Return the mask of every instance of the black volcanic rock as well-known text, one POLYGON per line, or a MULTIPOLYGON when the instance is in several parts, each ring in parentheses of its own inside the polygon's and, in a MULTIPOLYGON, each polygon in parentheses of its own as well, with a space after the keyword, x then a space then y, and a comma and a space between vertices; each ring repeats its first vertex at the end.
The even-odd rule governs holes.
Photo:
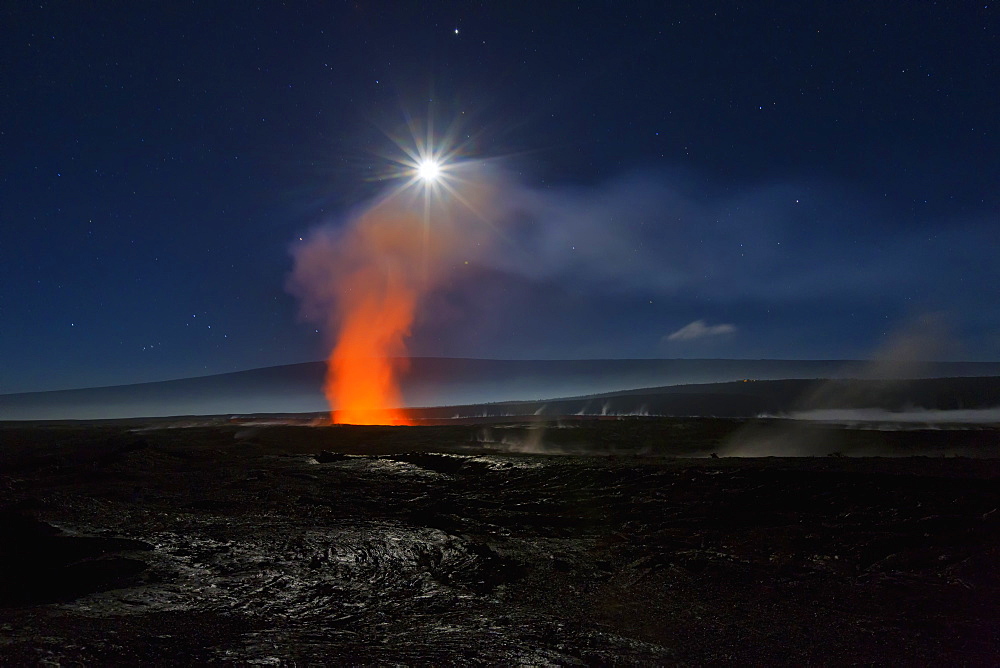
MULTIPOLYGON (((191 427, 183 420, 142 426, 141 447, 132 448, 135 424, 0 426, 0 465, 0 573, 0 624, 5 662, 22 665, 57 655, 61 663, 182 665, 272 660, 300 663, 413 664, 703 665, 734 662, 773 665, 855 664, 989 665, 999 652, 996 561, 1000 551, 1000 459, 952 457, 728 457, 725 446, 752 427, 769 428, 787 421, 689 418, 536 420, 421 427, 312 427, 255 423, 253 440, 234 436, 247 428, 224 421, 191 427), (316 452, 334 463, 318 466, 316 452)), ((997 428, 894 432, 814 426, 792 434, 798 444, 850 453, 858 447, 925 453, 938 447, 976 449, 979 439, 996 440, 997 428)))
POLYGON ((14 513, 2 513, 0 517, 0 605, 24 605, 68 600, 87 594, 126 585, 137 575, 146 569, 146 564, 139 559, 124 557, 119 554, 151 550, 152 546, 146 542, 130 539, 64 535, 62 531, 46 523, 14 513))

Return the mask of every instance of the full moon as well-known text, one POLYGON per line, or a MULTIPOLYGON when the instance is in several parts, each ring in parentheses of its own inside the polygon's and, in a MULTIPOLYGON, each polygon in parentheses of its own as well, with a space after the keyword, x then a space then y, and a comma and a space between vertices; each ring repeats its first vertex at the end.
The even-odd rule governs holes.
POLYGON ((428 158, 420 161, 417 168, 417 174, 420 179, 428 183, 436 181, 440 174, 441 170, 441 166, 437 161, 428 158))

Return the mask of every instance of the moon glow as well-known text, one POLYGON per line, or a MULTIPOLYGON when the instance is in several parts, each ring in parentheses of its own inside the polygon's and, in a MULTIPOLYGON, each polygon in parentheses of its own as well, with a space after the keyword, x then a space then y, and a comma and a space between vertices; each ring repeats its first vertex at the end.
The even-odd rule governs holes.
POLYGON ((435 160, 428 158, 421 160, 417 167, 417 176, 426 183, 432 183, 436 181, 440 175, 441 171, 441 165, 435 160))

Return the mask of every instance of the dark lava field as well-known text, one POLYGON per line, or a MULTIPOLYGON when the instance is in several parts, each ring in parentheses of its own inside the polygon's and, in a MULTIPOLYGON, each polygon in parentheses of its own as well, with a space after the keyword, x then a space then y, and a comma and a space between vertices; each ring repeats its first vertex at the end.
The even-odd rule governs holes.
POLYGON ((778 422, 754 425, 739 419, 637 419, 407 427, 317 427, 247 422, 167 420, 95 423, 0 424, 0 663, 11 665, 196 664, 219 662, 264 665, 665 665, 742 664, 775 665, 995 665, 1000 656, 1000 459, 990 458, 1000 442, 998 428, 882 432, 818 426, 788 431, 778 422), (734 457, 749 440, 760 455, 773 435, 783 455, 796 443, 801 457, 734 457))

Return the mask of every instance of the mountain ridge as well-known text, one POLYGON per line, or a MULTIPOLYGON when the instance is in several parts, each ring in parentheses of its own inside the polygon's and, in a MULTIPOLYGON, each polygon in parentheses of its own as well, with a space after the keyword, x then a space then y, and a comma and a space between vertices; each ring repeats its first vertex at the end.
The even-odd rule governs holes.
MULTIPOLYGON (((556 360, 497 360, 470 358, 420 358, 409 359, 409 370, 400 376, 404 407, 454 406, 517 401, 542 401, 556 397, 582 397, 587 395, 750 379, 771 380, 870 377, 875 369, 889 378, 928 378, 1000 376, 1000 362, 934 362, 902 364, 886 373, 885 365, 861 360, 632 359, 556 360)), ((325 362, 306 362, 181 379, 106 387, 5 394, 0 395, 0 420, 57 419, 95 419, 125 417, 243 413, 301 413, 327 410, 322 390, 326 369, 325 362)))

